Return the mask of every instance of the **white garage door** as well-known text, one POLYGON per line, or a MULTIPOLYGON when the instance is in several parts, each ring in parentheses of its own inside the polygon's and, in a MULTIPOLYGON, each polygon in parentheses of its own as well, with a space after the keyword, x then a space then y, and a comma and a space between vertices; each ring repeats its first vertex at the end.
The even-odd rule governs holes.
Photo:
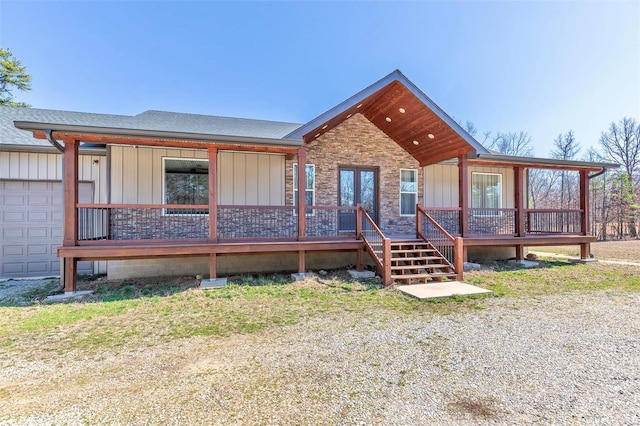
MULTIPOLYGON (((0 264, 0 278, 10 278, 60 275, 60 261, 56 254, 62 240, 63 216, 63 198, 61 182, 29 181, 16 181, 0 180, 0 231, 1 241, 0 264)), ((93 183, 79 183, 79 198, 81 202, 93 202, 93 183)), ((93 262, 78 262, 78 273, 93 273, 93 262)))

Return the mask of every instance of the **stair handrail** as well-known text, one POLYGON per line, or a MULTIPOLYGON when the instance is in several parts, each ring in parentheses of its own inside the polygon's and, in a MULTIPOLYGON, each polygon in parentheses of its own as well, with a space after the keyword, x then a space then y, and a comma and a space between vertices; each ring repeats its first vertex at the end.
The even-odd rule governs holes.
POLYGON ((363 207, 359 204, 357 210, 359 217, 359 233, 358 237, 364 241, 366 250, 367 250, 375 262, 382 276, 383 280, 385 286, 392 284, 391 275, 391 239, 386 237, 363 207), (372 245, 370 240, 368 239, 363 226, 365 222, 368 224, 380 240, 382 244, 381 250, 376 250, 372 245))
POLYGON ((464 265, 464 254, 463 237, 454 237, 447 231, 418 204, 416 207, 416 236, 431 245, 437 252, 449 265, 456 274, 458 280, 462 280, 464 265), (453 251, 451 260, 446 255, 442 253, 442 250, 435 246, 432 241, 423 234, 422 229, 422 223, 421 216, 428 220, 443 237, 451 242, 453 251))

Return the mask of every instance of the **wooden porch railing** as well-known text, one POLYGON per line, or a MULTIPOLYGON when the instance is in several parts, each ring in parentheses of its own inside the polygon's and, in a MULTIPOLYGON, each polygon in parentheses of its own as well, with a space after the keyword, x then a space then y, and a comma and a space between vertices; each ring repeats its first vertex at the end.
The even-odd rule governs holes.
POLYGON ((419 204, 416 209, 416 236, 429 244, 446 260, 450 267, 456 274, 458 280, 462 280, 463 276, 464 262, 464 250, 462 237, 454 237, 448 232, 433 218, 419 204))
MULTIPOLYGON (((524 209, 523 218, 525 222, 525 234, 541 235, 546 234, 567 234, 586 235, 587 231, 582 230, 583 210, 575 209, 524 209)), ((517 209, 513 208, 492 209, 482 208, 470 208, 467 214, 469 236, 487 235, 518 236, 517 209)), ((461 209, 457 207, 420 207, 427 214, 452 236, 460 235, 460 219, 461 209)))
MULTIPOLYGON (((78 242, 84 244, 114 241, 171 241, 175 240, 206 241, 209 237, 208 205, 127 204, 77 204, 78 216, 78 242)), ((216 241, 241 241, 245 240, 260 241, 286 241, 295 240, 300 237, 297 206, 273 206, 217 205, 216 241)), ((344 206, 308 206, 305 218, 306 224, 305 238, 356 238, 355 224, 356 207, 344 206), (354 223, 353 227, 340 226, 345 223, 354 223)))
POLYGON ((517 231, 516 215, 517 209, 513 208, 470 208, 468 211, 469 234, 494 235, 516 235, 517 231))
POLYGON ((357 209, 358 220, 359 233, 358 237, 364 241, 365 248, 369 253, 374 261, 383 279, 384 286, 392 285, 391 270, 391 240, 385 236, 362 206, 358 204, 357 209))
POLYGON ((572 210, 550 209, 528 209, 526 212, 526 232, 538 234, 554 234, 558 233, 573 234, 583 234, 582 223, 583 210, 576 209, 572 210))
POLYGON ((427 214, 451 235, 456 236, 461 234, 460 229, 460 222, 461 207, 431 207, 417 206, 426 214, 427 214))

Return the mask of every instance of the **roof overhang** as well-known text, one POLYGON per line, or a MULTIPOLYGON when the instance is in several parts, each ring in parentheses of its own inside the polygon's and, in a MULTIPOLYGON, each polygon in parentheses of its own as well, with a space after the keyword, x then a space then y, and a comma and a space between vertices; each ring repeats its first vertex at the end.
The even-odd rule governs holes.
MULTIPOLYGON (((57 154, 60 152, 51 145, 29 145, 7 144, 0 144, 0 151, 9 152, 21 152, 53 154, 57 154)), ((106 155, 106 147, 104 146, 81 144, 79 150, 81 154, 94 155, 106 155)))
POLYGON ((356 94, 313 120, 290 133, 287 138, 301 139, 309 143, 354 115, 360 113, 415 158, 422 166, 432 164, 464 154, 490 153, 397 69, 382 79, 356 94))
POLYGON ((600 171, 606 169, 614 169, 620 166, 614 163, 593 162, 542 158, 528 157, 511 156, 503 154, 478 154, 476 159, 468 161, 471 164, 493 166, 511 167, 518 166, 533 168, 568 170, 581 170, 600 171))
POLYGON ((160 146, 199 148, 206 148, 210 145, 226 145, 240 147, 253 147, 288 151, 295 150, 302 146, 303 142, 299 140, 252 137, 222 135, 156 130, 147 130, 61 124, 21 121, 14 121, 15 127, 24 130, 32 131, 37 138, 45 138, 45 131, 51 130, 55 138, 63 140, 70 138, 84 142, 160 146))

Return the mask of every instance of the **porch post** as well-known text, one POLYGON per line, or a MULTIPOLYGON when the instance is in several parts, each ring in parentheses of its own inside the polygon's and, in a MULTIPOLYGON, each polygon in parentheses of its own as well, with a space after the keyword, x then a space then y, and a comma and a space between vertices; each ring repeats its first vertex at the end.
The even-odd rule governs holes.
POLYGON ((209 165, 208 184, 209 188, 208 193, 209 221, 209 233, 208 237, 209 241, 213 242, 217 241, 217 155, 218 151, 216 147, 208 147, 208 159, 209 165))
POLYGON ((516 229, 515 229, 517 237, 525 237, 525 209, 523 185, 524 183, 524 169, 521 167, 514 167, 514 199, 516 211, 516 229))
POLYGON ((75 246, 77 243, 78 231, 77 222, 78 224, 77 206, 78 198, 78 141, 73 139, 65 139, 64 161, 63 165, 64 169, 63 184, 64 182, 64 231, 63 246, 75 246))
MULTIPOLYGON (((580 208, 582 212, 581 217, 581 235, 588 235, 589 231, 589 187, 588 170, 580 170, 579 174, 580 176, 580 208)), ((590 243, 581 243, 581 259, 587 259, 590 257, 590 243)))
POLYGON ((297 178, 298 196, 298 240, 302 241, 306 240, 306 151, 304 145, 298 149, 297 158, 297 164, 298 174, 297 178))
MULTIPOLYGON (((217 147, 208 147, 208 161, 209 165, 208 180, 208 193, 209 227, 209 233, 208 238, 210 242, 217 242, 217 154, 218 152, 217 147)), ((209 255, 209 274, 211 280, 217 278, 217 254, 214 252, 209 255)))
MULTIPOLYGON (((356 222, 356 239, 360 239, 362 232, 362 211, 361 213, 362 208, 360 202, 356 206, 355 216, 356 222)), ((364 248, 359 248, 356 252, 357 256, 356 263, 356 271, 364 271, 363 258, 364 252, 364 248)))
MULTIPOLYGON (((78 216, 77 212, 78 192, 78 153, 79 141, 74 139, 64 139, 63 169, 64 214, 63 237, 62 246, 73 246, 77 245, 78 233, 78 216)), ((77 289, 77 259, 72 257, 64 257, 64 269, 63 276, 65 293, 74 293, 77 289)))
POLYGON ((465 153, 458 156, 458 184, 460 215, 460 233, 463 238, 469 234, 468 222, 469 195, 468 182, 468 171, 467 154, 465 153))

